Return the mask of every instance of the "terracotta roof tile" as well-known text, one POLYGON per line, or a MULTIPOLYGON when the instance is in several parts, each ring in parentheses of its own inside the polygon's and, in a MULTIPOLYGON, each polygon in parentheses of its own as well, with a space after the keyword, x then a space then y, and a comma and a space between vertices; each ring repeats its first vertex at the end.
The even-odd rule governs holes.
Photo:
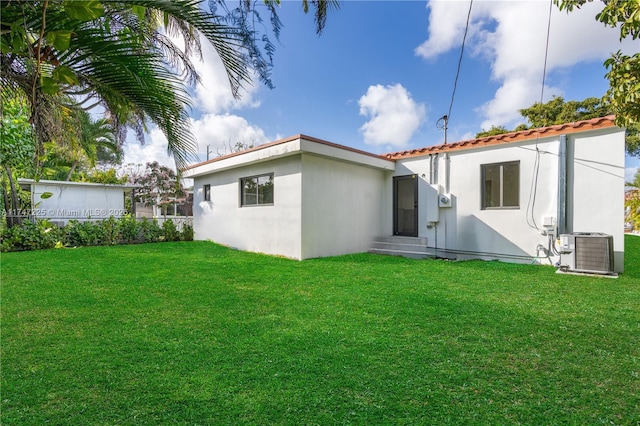
POLYGON ((188 166, 184 170, 192 169, 207 164, 212 163, 250 152, 293 141, 297 139, 304 139, 366 155, 392 161, 399 159, 480 147, 490 146, 533 139, 539 137, 548 137, 588 130, 605 128, 614 126, 614 115, 604 117, 535 129, 531 129, 452 143, 425 147, 379 155, 304 135, 300 134, 254 147, 247 150, 233 153, 188 166))
POLYGON ((382 156, 388 159, 394 160, 418 156, 489 146, 528 140, 544 137, 550 137, 563 134, 573 133, 581 131, 605 128, 615 126, 614 121, 615 116, 611 115, 609 116, 540 128, 508 133, 452 143, 437 145, 416 149, 394 152, 382 156))

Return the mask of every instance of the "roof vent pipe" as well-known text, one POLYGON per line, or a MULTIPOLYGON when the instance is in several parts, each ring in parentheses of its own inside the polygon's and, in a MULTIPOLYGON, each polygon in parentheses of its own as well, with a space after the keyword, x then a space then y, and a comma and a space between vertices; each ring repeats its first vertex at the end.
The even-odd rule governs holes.
POLYGON ((436 127, 440 130, 444 130, 444 143, 446 146, 447 142, 447 138, 448 122, 449 119, 447 115, 443 115, 436 123, 436 127))

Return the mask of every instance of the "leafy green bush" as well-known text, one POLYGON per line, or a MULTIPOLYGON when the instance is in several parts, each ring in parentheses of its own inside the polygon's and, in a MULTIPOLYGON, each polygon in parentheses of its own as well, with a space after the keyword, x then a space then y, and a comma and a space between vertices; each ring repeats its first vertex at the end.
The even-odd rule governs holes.
POLYGON ((193 241, 194 235, 194 233, 193 226, 188 224, 184 224, 182 228, 182 235, 181 239, 184 241, 193 241))
POLYGON ((63 230, 66 232, 65 244, 73 246, 85 246, 102 245, 104 238, 104 229, 101 224, 90 221, 80 222, 76 220, 70 220, 63 230))
POLYGON ((180 241, 180 233, 171 219, 168 219, 163 222, 162 226, 164 233, 164 241, 180 241))
POLYGON ((44 249, 67 246, 75 247, 80 246, 108 245, 155 242, 162 241, 193 241, 193 226, 185 224, 180 232, 172 220, 167 220, 160 226, 156 219, 150 220, 144 217, 140 222, 128 214, 117 219, 113 217, 99 221, 84 221, 72 220, 62 229, 53 225, 47 220, 39 220, 35 223, 27 222, 11 227, 6 226, 6 222, 0 222, 0 252, 44 249))
POLYGON ((102 240, 101 245, 114 245, 118 244, 119 240, 119 230, 118 221, 112 216, 108 217, 110 218, 104 220, 99 223, 102 228, 102 240))
POLYGON ((163 229, 159 225, 156 219, 149 220, 144 216, 138 224, 140 230, 140 234, 142 242, 155 242, 159 241, 164 234, 163 229))
POLYGON ((138 223, 135 217, 133 217, 130 215, 124 215, 118 220, 119 238, 121 243, 133 243, 140 242, 139 235, 140 231, 138 223))
POLYGON ((47 220, 39 220, 34 223, 30 221, 25 221, 21 226, 3 227, 0 237, 0 251, 18 251, 29 250, 46 249, 55 247, 57 243, 63 239, 64 233, 57 226, 53 225, 47 220))

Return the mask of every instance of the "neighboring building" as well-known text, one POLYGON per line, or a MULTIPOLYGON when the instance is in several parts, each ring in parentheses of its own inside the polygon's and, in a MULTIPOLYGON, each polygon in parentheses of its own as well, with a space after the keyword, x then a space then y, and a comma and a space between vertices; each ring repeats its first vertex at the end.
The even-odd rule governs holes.
POLYGON ((302 135, 281 140, 191 166, 184 171, 184 176, 194 178, 194 230, 196 239, 213 241, 240 249, 301 259, 368 251, 376 241, 386 245, 384 237, 407 237, 410 243, 421 245, 428 255, 456 259, 494 259, 519 262, 555 263, 559 258, 556 252, 556 238, 559 234, 575 232, 605 233, 613 236, 615 272, 623 269, 624 162, 625 130, 615 126, 611 116, 591 120, 382 155, 376 155, 302 135))
POLYGON ((186 189, 184 197, 174 199, 174 202, 172 202, 163 208, 163 206, 152 205, 148 205, 140 201, 136 201, 135 206, 136 216, 138 219, 143 218, 154 218, 189 217, 193 216, 193 191, 190 189, 186 189))
POLYGON ((72 219, 81 221, 106 219, 112 216, 117 218, 127 213, 125 206, 125 197, 131 198, 135 186, 78 182, 19 179, 18 182, 22 190, 30 192, 31 196, 31 209, 27 212, 27 216, 37 219, 47 219, 58 225, 62 226, 72 219))

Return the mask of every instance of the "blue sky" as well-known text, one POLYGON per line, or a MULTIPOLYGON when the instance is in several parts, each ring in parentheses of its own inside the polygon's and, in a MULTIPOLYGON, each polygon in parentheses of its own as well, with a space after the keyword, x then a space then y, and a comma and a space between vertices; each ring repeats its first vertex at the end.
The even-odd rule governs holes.
MULTIPOLYGON (((469 5, 469 1, 343 1, 340 8, 331 12, 322 36, 316 36, 312 16, 303 14, 300 0, 283 0, 278 12, 284 25, 275 55, 272 79, 275 89, 269 89, 257 82, 249 86, 239 101, 233 100, 224 72, 214 51, 205 46, 204 61, 197 65, 204 84, 193 88, 193 130, 198 140, 201 161, 205 159, 207 144, 215 157, 225 144, 240 141, 255 145, 300 133, 376 153, 380 153, 443 143, 443 133, 435 124, 449 109, 469 5)), ((549 7, 548 1, 489 1, 475 0, 449 125, 448 142, 471 139, 479 131, 496 124, 512 128, 523 121, 518 111, 540 100, 549 7)), ((640 51, 640 42, 618 42, 618 30, 606 28, 594 19, 600 5, 596 1, 569 15, 552 8, 550 38, 544 94, 545 102, 555 95, 571 100, 602 96, 608 88, 603 62, 611 53, 621 49, 628 52, 640 51)), ((125 163, 141 163, 156 160, 168 165, 172 163, 166 152, 166 138, 156 129, 151 129, 144 147, 130 141, 125 149, 125 163)), ((627 179, 631 178, 640 165, 639 158, 627 158, 627 179)))

